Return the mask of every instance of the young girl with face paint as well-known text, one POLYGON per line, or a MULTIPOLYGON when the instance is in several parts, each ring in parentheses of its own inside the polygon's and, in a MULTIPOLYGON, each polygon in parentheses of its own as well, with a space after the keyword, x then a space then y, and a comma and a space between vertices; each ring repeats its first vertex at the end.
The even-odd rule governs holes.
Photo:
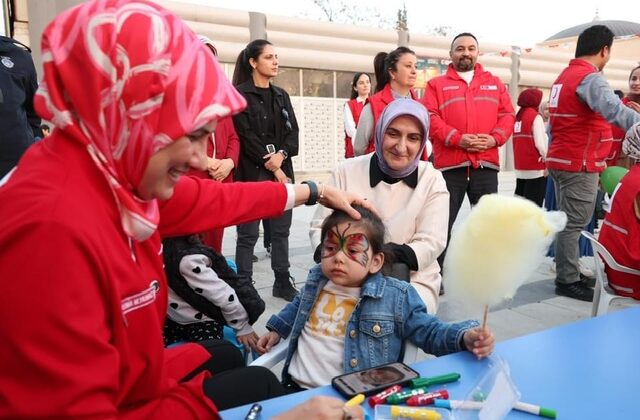
POLYGON ((466 321, 458 323, 445 323, 427 313, 424 303, 410 284, 380 273, 385 265, 384 225, 379 217, 364 209, 358 209, 363 217, 357 221, 337 210, 325 220, 322 229, 321 264, 312 268, 300 294, 279 313, 271 317, 267 323, 268 332, 258 340, 258 351, 266 352, 282 338, 291 338, 283 373, 283 383, 293 389, 303 389, 326 385, 336 376, 401 360, 404 340, 410 340, 429 354, 442 355, 463 350, 472 351, 479 359, 491 354, 495 339, 488 329, 482 330, 476 321, 466 321))

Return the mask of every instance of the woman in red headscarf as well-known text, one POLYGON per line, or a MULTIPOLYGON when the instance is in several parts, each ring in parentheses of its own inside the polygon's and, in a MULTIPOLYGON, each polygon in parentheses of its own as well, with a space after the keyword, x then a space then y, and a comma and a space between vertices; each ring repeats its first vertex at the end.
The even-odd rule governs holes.
POLYGON ((543 119, 539 112, 539 109, 543 94, 541 90, 533 88, 522 90, 518 98, 519 111, 516 115, 513 138, 514 159, 516 175, 516 187, 515 194, 531 200, 541 207, 544 199, 547 179, 544 160, 546 156, 548 144, 548 139, 543 119))
MULTIPOLYGON (((44 78, 34 102, 39 113, 57 126, 52 135, 30 148, 0 187, 0 243, 4 244, 0 259, 0 329, 4 337, 0 352, 0 417, 105 418, 216 418, 218 409, 278 395, 278 382, 271 373, 253 368, 229 371, 210 377, 234 357, 212 356, 203 345, 187 344, 169 350, 163 349, 162 328, 167 308, 167 283, 163 268, 161 237, 176 236, 278 215, 295 204, 314 203, 320 194, 323 204, 351 209, 349 202, 363 202, 329 187, 311 185, 255 184, 226 184, 182 176, 191 168, 205 169, 204 146, 218 119, 242 110, 246 102, 230 85, 213 56, 184 24, 168 11, 148 1, 105 0, 85 2, 59 15, 44 31, 42 45, 44 78), (46 396, 33 397, 46 388, 46 396)), ((334 405, 336 415, 343 415, 341 403, 334 405)))

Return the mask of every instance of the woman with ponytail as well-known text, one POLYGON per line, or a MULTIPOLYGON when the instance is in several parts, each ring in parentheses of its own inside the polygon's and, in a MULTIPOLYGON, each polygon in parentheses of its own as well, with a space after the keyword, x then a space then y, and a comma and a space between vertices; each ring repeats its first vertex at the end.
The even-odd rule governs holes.
POLYGON ((417 74, 416 65, 417 59, 415 53, 407 47, 399 47, 389 53, 379 52, 374 59, 374 66, 377 84, 374 95, 369 98, 361 114, 354 140, 354 152, 356 156, 373 152, 375 148, 373 136, 374 128, 384 108, 395 99, 404 98, 417 99, 416 94, 412 87, 416 84, 417 74))
POLYGON ((371 90, 371 82, 370 77, 367 73, 359 72, 354 75, 353 81, 351 87, 351 96, 349 101, 345 104, 344 111, 345 143, 345 158, 350 158, 354 157, 353 146, 353 142, 361 113, 368 98, 371 90))
MULTIPOLYGON (((274 181, 280 183, 293 183, 294 173, 291 158, 298 154, 298 125, 288 93, 270 82, 278 74, 278 59, 274 46, 267 40, 258 39, 250 42, 237 58, 233 79, 234 85, 246 100, 248 105, 244 111, 234 117, 234 125, 241 144, 239 163, 236 173, 236 181, 274 181)), ((292 211, 287 211, 281 216, 270 220, 271 240, 271 266, 274 272, 273 296, 290 301, 297 295, 289 269, 288 240, 292 217, 292 211)), ((259 221, 237 225, 236 262, 239 274, 252 278, 253 273, 253 258, 254 248, 259 236, 259 221)))

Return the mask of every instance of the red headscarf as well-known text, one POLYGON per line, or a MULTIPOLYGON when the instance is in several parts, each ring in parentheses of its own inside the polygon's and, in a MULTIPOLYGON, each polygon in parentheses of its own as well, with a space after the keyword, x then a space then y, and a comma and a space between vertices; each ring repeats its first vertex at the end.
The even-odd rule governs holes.
POLYGON ((543 93, 541 90, 534 88, 529 88, 522 91, 519 96, 517 103, 520 108, 516 116, 516 120, 520 120, 522 114, 525 108, 534 108, 537 112, 539 107, 542 100, 543 93))
POLYGON ((159 218, 157 200, 143 201, 135 193, 148 162, 153 153, 188 133, 222 117, 239 112, 247 103, 229 82, 212 54, 180 19, 166 9, 145 0, 94 0, 75 7, 57 16, 44 31, 42 42, 44 77, 35 98, 36 109, 42 117, 53 122, 62 133, 60 140, 78 141, 84 145, 108 181, 120 210, 123 228, 128 237, 143 241, 155 231, 159 218))

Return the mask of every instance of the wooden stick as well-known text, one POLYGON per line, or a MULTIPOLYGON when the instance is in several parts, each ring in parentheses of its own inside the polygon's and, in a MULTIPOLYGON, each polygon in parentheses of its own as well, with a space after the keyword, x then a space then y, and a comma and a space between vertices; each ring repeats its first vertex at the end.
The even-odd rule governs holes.
POLYGON ((483 318, 482 329, 485 330, 487 325, 488 313, 489 309, 489 305, 485 305, 483 318))

